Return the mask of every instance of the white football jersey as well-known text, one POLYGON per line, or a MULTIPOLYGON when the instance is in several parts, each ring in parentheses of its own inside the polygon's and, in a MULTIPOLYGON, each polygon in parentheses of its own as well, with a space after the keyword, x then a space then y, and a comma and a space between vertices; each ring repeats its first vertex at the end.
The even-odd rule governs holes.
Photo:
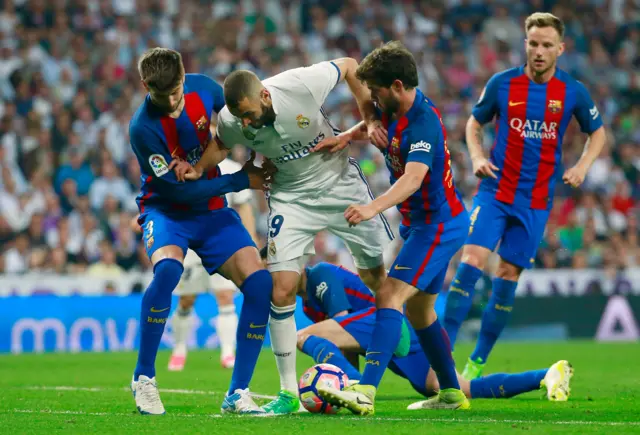
MULTIPOLYGON (((239 205, 250 202, 253 197, 253 193, 251 189, 246 189, 239 192, 234 192, 226 194, 226 198, 229 207, 239 206, 239 205)), ((228 158, 220 162, 219 166, 222 174, 232 174, 242 169, 242 165, 228 158)), ((184 267, 191 267, 200 266, 202 263, 199 257, 189 248, 184 260, 184 267)))
POLYGON ((303 196, 320 194, 335 183, 348 168, 348 149, 334 154, 322 153, 310 153, 310 149, 326 138, 334 136, 340 132, 330 122, 321 107, 327 96, 340 79, 340 70, 333 62, 322 62, 311 66, 293 69, 267 79, 261 82, 270 93, 276 117, 274 125, 256 129, 251 127, 243 128, 241 120, 233 116, 225 106, 218 116, 217 135, 227 148, 237 144, 245 145, 268 158, 278 167, 278 172, 271 187, 271 195, 282 201, 290 201, 303 196))

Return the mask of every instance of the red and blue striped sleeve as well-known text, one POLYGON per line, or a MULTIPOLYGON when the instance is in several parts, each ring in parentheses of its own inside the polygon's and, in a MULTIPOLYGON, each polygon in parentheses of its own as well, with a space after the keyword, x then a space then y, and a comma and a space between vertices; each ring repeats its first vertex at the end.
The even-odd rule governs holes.
POLYGON ((481 124, 485 124, 491 121, 498 112, 499 108, 498 101, 498 93, 503 75, 502 73, 497 73, 489 80, 484 88, 478 101, 472 110, 473 117, 481 124))
POLYGON ((431 168, 433 161, 433 155, 442 136, 442 132, 440 124, 435 113, 430 111, 419 117, 419 119, 410 124, 410 128, 406 132, 402 145, 407 152, 406 163, 415 162, 422 163, 431 168))
POLYGON ((580 82, 576 81, 577 91, 577 99, 574 114, 581 128, 582 132, 590 134, 600 128, 604 124, 598 110, 589 93, 585 86, 580 82))
POLYGON ((336 272, 337 267, 327 263, 320 263, 307 270, 307 288, 315 297, 323 308, 323 310, 329 317, 333 317, 338 313, 351 310, 352 308, 347 298, 343 281, 336 272))
POLYGON ((131 145, 143 173, 148 175, 148 182, 155 192, 168 200, 182 203, 203 201, 215 196, 221 196, 231 192, 241 191, 249 187, 248 174, 244 171, 239 171, 233 174, 211 179, 204 179, 183 183, 178 181, 173 171, 168 169, 171 158, 168 149, 157 134, 143 125, 132 123, 130 127, 130 137, 131 145))

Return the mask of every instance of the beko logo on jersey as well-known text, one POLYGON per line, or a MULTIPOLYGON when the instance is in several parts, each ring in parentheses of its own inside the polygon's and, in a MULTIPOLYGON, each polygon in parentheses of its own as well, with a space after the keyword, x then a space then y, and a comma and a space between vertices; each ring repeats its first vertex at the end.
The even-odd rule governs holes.
POLYGON ((286 144, 281 146, 282 149, 286 154, 277 158, 273 159, 274 163, 284 163, 296 160, 304 157, 310 154, 310 150, 323 140, 325 137, 325 133, 321 133, 307 144, 303 144, 300 140, 295 142, 286 144))
POLYGON ((537 139, 549 139, 553 140, 557 139, 557 130, 558 122, 547 122, 536 120, 523 120, 519 118, 514 118, 510 120, 510 127, 520 133, 520 138, 537 139))
POLYGON ((411 144, 409 153, 416 151, 423 151, 430 152, 431 150, 431 144, 424 141, 419 141, 419 142, 412 144, 411 144))

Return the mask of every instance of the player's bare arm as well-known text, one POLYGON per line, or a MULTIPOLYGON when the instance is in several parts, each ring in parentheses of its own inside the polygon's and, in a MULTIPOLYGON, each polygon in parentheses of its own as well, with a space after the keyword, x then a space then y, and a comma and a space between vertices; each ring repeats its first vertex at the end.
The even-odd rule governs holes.
POLYGON ((367 127, 368 137, 377 147, 386 147, 388 144, 388 138, 386 130, 376 115, 376 109, 369 90, 365 84, 356 77, 356 71, 358 67, 357 61, 352 58, 341 58, 331 61, 340 69, 341 75, 341 80, 346 81, 358 105, 359 110, 367 127))
POLYGON ((406 166, 404 174, 383 194, 370 203, 366 205, 355 204, 348 207, 344 214, 347 221, 352 225, 356 225, 363 221, 368 220, 390 208, 404 201, 417 191, 421 186, 429 168, 427 165, 417 162, 409 162, 406 166))
POLYGON ((485 178, 490 177, 496 179, 497 177, 494 171, 498 171, 500 169, 488 160, 485 156, 483 148, 483 126, 473 115, 468 118, 465 132, 467 145, 473 166, 474 175, 479 178, 485 178))
POLYGON ((311 150, 311 152, 315 152, 323 150, 331 153, 335 153, 345 148, 352 140, 368 140, 368 134, 366 122, 362 121, 348 130, 336 136, 328 137, 322 141, 311 150))
POLYGON ((583 183, 587 173, 590 168, 602 151, 606 141, 606 129, 602 126, 589 135, 589 138, 587 139, 583 153, 576 165, 566 171, 563 177, 564 184, 568 184, 575 188, 579 187, 583 183))

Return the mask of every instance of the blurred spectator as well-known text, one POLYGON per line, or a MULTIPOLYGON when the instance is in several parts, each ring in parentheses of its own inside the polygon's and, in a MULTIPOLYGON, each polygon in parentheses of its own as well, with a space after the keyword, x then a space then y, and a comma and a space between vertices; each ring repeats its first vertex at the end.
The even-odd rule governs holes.
MULTIPOLYGON (((465 121, 491 74, 524 62, 524 16, 536 10, 550 10, 566 19, 566 50, 558 65, 586 84, 600 110, 608 132, 607 148, 594 164, 582 188, 576 192, 559 182, 547 230, 536 260, 536 267, 606 267, 609 272, 639 264, 637 215, 640 192, 640 9, 637 1, 582 1, 572 5, 558 1, 489 2, 461 0, 443 2, 360 0, 309 2, 278 0, 205 2, 198 0, 141 1, 9 0, 0 2, 0 257, 0 270, 17 274, 31 269, 72 274, 97 265, 93 270, 147 270, 150 266, 141 241, 124 223, 137 211, 134 199, 140 187, 140 168, 129 146, 128 121, 145 96, 135 67, 138 56, 150 46, 167 46, 181 51, 188 72, 207 74, 220 82, 234 69, 250 69, 263 78, 294 67, 343 56, 352 56, 359 60, 381 42, 399 38, 415 53, 421 87, 441 109, 448 132, 455 181, 468 206, 477 186, 464 141, 465 121)), ((376 196, 388 188, 388 175, 383 156, 366 142, 351 144, 350 155, 361 163, 376 196)), ((324 103, 329 117, 342 130, 358 122, 359 112, 345 84, 340 84, 324 103)), ((353 265, 344 244, 328 233, 317 239, 314 261, 329 260, 353 265)), ((581 155, 585 140, 574 121, 569 125, 563 146, 563 165, 570 168, 581 155)), ((266 201, 256 194, 255 213, 261 244, 266 240, 268 209, 266 201)), ((491 147, 496 132, 487 128, 484 146, 491 147)), ((246 159, 246 150, 233 149, 233 157, 240 162, 246 159)), ((392 227, 398 227, 398 212, 389 210, 392 227)))

